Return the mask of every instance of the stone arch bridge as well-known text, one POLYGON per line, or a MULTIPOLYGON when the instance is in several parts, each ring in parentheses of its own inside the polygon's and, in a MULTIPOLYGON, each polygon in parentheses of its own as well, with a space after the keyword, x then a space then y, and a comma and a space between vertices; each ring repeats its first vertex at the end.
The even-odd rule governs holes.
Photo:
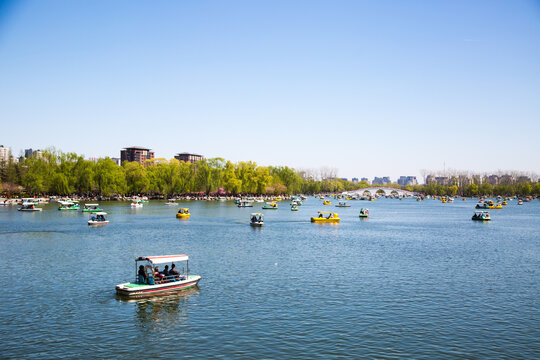
POLYGON ((365 195, 365 194, 369 193, 369 195, 373 196, 378 192, 380 193, 379 189, 383 191, 385 196, 392 195, 392 194, 400 196, 411 196, 416 195, 416 193, 405 190, 386 187, 367 187, 369 188, 365 188, 347 192, 345 192, 352 195, 357 194, 361 196, 365 195))

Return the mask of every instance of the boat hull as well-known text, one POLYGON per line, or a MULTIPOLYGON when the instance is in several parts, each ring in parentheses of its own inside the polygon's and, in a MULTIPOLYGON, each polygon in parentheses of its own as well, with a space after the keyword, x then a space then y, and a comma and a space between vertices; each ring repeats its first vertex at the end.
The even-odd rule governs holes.
POLYGON ((180 281, 174 281, 162 284, 148 285, 144 285, 129 283, 120 284, 116 286, 116 292, 118 295, 132 298, 135 297, 143 297, 152 296, 185 290, 196 286, 201 279, 201 276, 197 275, 190 275, 188 279, 180 281))
POLYGON ((190 214, 178 214, 177 212, 176 218, 181 219, 188 219, 190 218, 190 214))
POLYGON ((338 223, 340 222, 340 218, 330 218, 332 219, 322 218, 312 217, 311 220, 312 223, 338 223))
POLYGON ((250 225, 254 227, 261 227, 265 224, 262 222, 251 222, 250 225))
POLYGON ((103 226, 109 224, 109 221, 90 221, 92 220, 88 221, 88 225, 91 226, 95 227, 99 226, 103 226))

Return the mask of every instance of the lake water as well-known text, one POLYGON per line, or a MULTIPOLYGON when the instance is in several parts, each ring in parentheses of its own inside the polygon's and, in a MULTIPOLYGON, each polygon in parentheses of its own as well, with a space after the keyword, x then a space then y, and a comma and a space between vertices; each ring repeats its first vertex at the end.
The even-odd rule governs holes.
POLYGON ((176 208, 154 200, 141 209, 132 210, 127 202, 101 203, 112 223, 102 228, 89 228, 83 213, 58 212, 56 204, 45 205, 43 213, 20 213, 13 207, 0 207, 0 244, 2 279, 0 318, 0 358, 115 358, 269 359, 396 358, 431 359, 540 358, 540 201, 534 200, 519 207, 514 199, 502 210, 491 210, 492 223, 471 222, 475 200, 446 204, 433 200, 405 200, 350 201, 351 209, 322 206, 321 201, 312 197, 296 212, 290 212, 288 202, 281 202, 279 210, 265 210, 265 225, 261 229, 249 227, 249 214, 261 207, 239 209, 231 202, 180 202, 192 210, 191 220, 175 219, 176 208), (173 295, 128 301, 115 297, 115 284, 134 279, 135 256, 189 254, 191 273, 203 276, 197 289, 173 295), (308 219, 319 210, 336 210, 342 219, 340 224, 311 224, 308 219), (370 219, 358 218, 359 207, 370 207, 370 219))

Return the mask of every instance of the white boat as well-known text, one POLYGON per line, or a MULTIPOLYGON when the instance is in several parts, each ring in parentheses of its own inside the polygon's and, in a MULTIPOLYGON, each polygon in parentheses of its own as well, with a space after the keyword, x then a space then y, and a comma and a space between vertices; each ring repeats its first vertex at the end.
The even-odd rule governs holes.
POLYGON ((256 227, 260 227, 264 225, 264 215, 261 213, 257 212, 251 214, 250 223, 250 225, 256 227))
POLYGON ((201 275, 190 275, 189 270, 189 259, 187 255, 168 255, 164 256, 144 256, 135 259, 135 281, 123 283, 116 286, 116 291, 118 295, 130 297, 144 297, 184 290, 196 286, 201 279, 201 275), (186 268, 185 273, 183 267, 175 274, 156 274, 155 269, 155 265, 172 263, 171 270, 175 262, 183 262, 186 261, 186 268), (148 265, 139 265, 139 262, 143 262, 148 265))
POLYGON ((130 208, 142 208, 143 206, 143 202, 140 200, 133 200, 130 206, 132 207, 130 208))
POLYGON ((80 209, 80 205, 79 205, 78 201, 72 200, 73 201, 69 201, 63 202, 65 201, 60 202, 61 206, 57 209, 60 211, 76 211, 80 209))
POLYGON ((103 211, 104 210, 99 207, 99 204, 95 203, 94 204, 89 203, 85 204, 84 205, 82 211, 83 212, 91 213, 95 213, 103 211))
POLYGON ((171 206, 175 206, 178 204, 175 201, 175 199, 168 199, 168 202, 164 204, 167 205, 171 206))
POLYGON ((19 204, 23 205, 24 204, 33 204, 37 205, 38 204, 38 200, 34 198, 22 198, 19 203, 19 204))
POLYGON ((29 212, 42 211, 42 208, 37 208, 36 205, 37 204, 24 202, 20 208, 18 208, 18 211, 25 211, 29 212))
POLYGON ((88 225, 91 226, 101 226, 109 224, 109 220, 107 220, 104 216, 108 214, 105 212, 96 212, 98 213, 94 213, 88 221, 88 225))
POLYGON ((350 205, 345 202, 340 202, 336 205, 334 206, 339 207, 351 207, 351 205, 350 205))
POLYGON ((253 205, 252 201, 248 200, 240 200, 237 205, 239 208, 248 207, 253 207, 253 205))

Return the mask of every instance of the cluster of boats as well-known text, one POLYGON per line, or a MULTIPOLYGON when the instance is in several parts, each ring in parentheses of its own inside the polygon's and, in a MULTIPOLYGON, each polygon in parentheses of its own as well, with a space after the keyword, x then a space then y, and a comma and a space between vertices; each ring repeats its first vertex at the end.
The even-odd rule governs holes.
MULTIPOLYGON (((90 218, 87 222, 89 226, 101 226, 106 225, 110 222, 104 216, 108 214, 101 209, 97 203, 92 203, 84 204, 82 211, 78 201, 74 200, 62 200, 58 201, 60 205, 58 208, 59 211, 77 211, 81 210, 83 213, 87 213, 91 214, 90 218)), ((38 203, 32 200, 28 200, 23 202, 17 210, 24 212, 36 212, 44 210, 36 205, 38 203)))

